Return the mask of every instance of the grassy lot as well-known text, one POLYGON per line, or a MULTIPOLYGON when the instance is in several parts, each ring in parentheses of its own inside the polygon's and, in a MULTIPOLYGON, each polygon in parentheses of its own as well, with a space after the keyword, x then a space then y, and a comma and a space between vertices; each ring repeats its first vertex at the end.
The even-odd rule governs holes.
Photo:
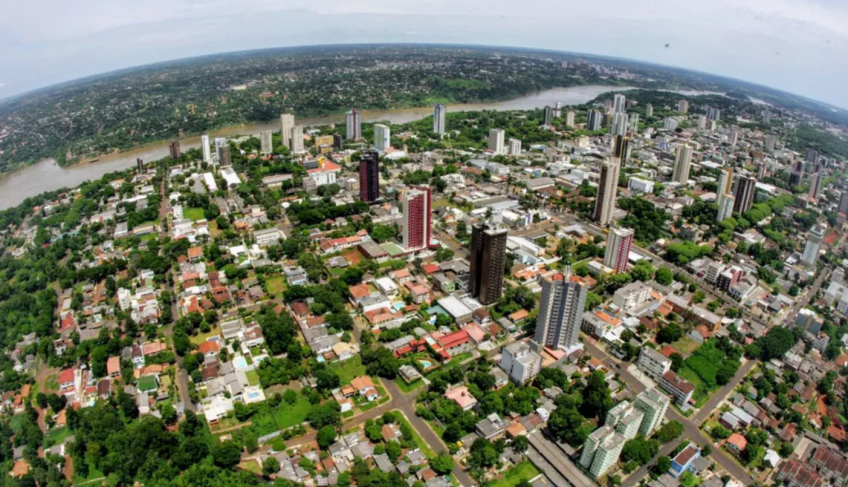
POLYGON ((694 385, 696 388, 693 394, 693 399, 695 402, 695 407, 700 408, 707 401, 714 391, 713 389, 709 389, 695 371, 684 365, 678 372, 679 375, 694 385))
POLYGON ((50 374, 45 380, 44 384, 45 392, 53 392, 58 391, 59 387, 58 380, 58 374, 50 374))
POLYGON ((258 463, 254 460, 248 460, 248 461, 238 464, 238 468, 242 470, 248 471, 258 475, 262 475, 262 470, 258 463))
POLYGON ((104 478, 104 473, 98 470, 94 467, 94 462, 92 458, 87 458, 86 462, 88 466, 88 474, 85 476, 80 476, 75 473, 75 484, 79 484, 96 479, 104 478))
POLYGON ((60 444, 69 436, 73 433, 70 429, 71 428, 63 427, 50 431, 44 438, 44 447, 47 448, 60 444))
POLYGON ((365 366, 362 364, 360 356, 356 356, 341 362, 333 362, 327 365, 328 369, 336 373, 340 378, 340 383, 342 386, 350 384, 351 380, 357 377, 366 375, 365 366))
POLYGON ((216 326, 212 327, 209 332, 205 333, 199 333, 198 335, 189 337, 191 343, 195 345, 199 345, 206 341, 209 338, 220 335, 220 327, 216 325, 216 326))
POLYGON ((204 209, 200 208, 187 208, 183 210, 183 214, 184 218, 194 221, 205 219, 205 214, 204 209))
POLYGON ((251 428, 258 436, 264 436, 279 430, 278 429, 274 414, 266 408, 255 414, 250 418, 253 424, 251 428))
POLYGON ((419 434, 416 430, 408 421, 403 413, 399 410, 395 410, 396 416, 399 423, 407 425, 413 433, 413 441, 418 447, 428 458, 432 458, 436 456, 436 454, 432 448, 421 438, 419 434))
POLYGON ((523 479, 528 481, 539 475, 539 471, 530 461, 525 461, 518 464, 513 468, 509 470, 505 473, 503 478, 487 484, 487 487, 513 487, 519 484, 523 479))
POLYGON ((687 356, 694 352, 700 345, 694 340, 688 336, 684 336, 679 340, 669 345, 687 356))
POLYGON ((303 394, 297 394, 298 400, 294 405, 290 405, 283 401, 275 411, 273 411, 273 416, 279 429, 282 430, 302 424, 306 419, 307 415, 313 406, 309 402, 303 394))
POLYGON ((396 382, 397 385, 400 390, 405 393, 409 393, 423 386, 425 382, 421 379, 416 380, 409 384, 407 384, 404 380, 399 378, 396 382))
POLYGON ((245 374, 250 385, 255 386, 255 385, 259 385, 260 381, 258 374, 255 370, 248 370, 245 374))
POLYGON ((282 275, 266 279, 265 284, 266 282, 267 294, 275 296, 282 295, 285 289, 285 279, 282 275))

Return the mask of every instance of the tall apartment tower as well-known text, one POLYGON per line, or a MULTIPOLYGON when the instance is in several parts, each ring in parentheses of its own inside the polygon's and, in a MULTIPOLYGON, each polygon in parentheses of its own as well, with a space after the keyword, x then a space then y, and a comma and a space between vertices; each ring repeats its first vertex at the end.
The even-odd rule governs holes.
POLYGON ((566 350, 568 354, 582 347, 578 339, 588 289, 580 282, 571 282, 568 273, 553 275, 542 279, 541 283, 542 289, 541 298, 535 333, 535 342, 551 348, 566 350))
POLYGON ((613 109, 614 113, 623 113, 626 108, 626 97, 622 94, 615 94, 613 101, 613 109))
POLYGON ((730 145, 735 147, 736 146, 738 142, 738 138, 739 134, 738 129, 734 128, 730 132, 729 136, 728 141, 730 145))
POLYGON ((647 437, 654 432, 660 424, 666 413, 670 400, 668 395, 661 393, 655 389, 648 389, 637 395, 635 402, 635 407, 644 413, 644 418, 640 427, 639 433, 647 437))
POLYGON ((723 168, 720 173, 718 186, 716 191, 717 195, 718 206, 717 221, 720 222, 730 217, 732 213, 735 199, 732 192, 733 170, 732 168, 723 168))
POLYGON ((295 116, 292 114, 280 114, 281 132, 281 144, 287 148, 291 149, 291 145, 292 131, 295 125, 295 116))
POLYGON ((757 178, 749 177, 742 177, 738 179, 733 210, 734 212, 741 213, 745 213, 752 207, 756 191, 757 178))
POLYGON ((556 101, 554 110, 553 115, 556 118, 560 118, 562 115, 562 110, 561 112, 562 106, 562 102, 557 102, 556 101))
POLYGON ((712 120, 716 121, 720 120, 720 118, 721 114, 720 109, 712 107, 707 107, 707 111, 706 115, 708 120, 712 120))
POLYGON ((771 112, 769 110, 765 110, 762 115, 763 115, 763 122, 766 124, 770 124, 772 116, 771 112))
POLYGON ((431 187, 413 187, 403 195, 403 210, 402 229, 401 233, 403 246, 410 251, 423 249, 429 246, 431 241, 431 228, 432 224, 431 217, 431 187))
POLYGON ((520 156, 522 149, 522 143, 520 139, 510 138, 509 141, 507 155, 512 156, 520 156))
POLYGON ((624 136, 627 132, 629 125, 628 114, 621 112, 623 113, 614 113, 613 118, 612 126, 610 132, 612 135, 619 136, 624 136))
POLYGON ((230 166, 232 165, 231 158, 231 149, 229 145, 225 145, 220 148, 219 165, 223 167, 230 166))
POLYGON ((813 199, 817 200, 821 191, 822 187, 822 176, 823 176, 820 165, 811 176, 810 182, 809 195, 809 199, 813 199))
POLYGON ((777 136, 773 134, 766 134, 764 141, 764 147, 766 151, 773 152, 775 149, 777 141, 777 136))
POLYGON ((377 152, 373 151, 367 151, 362 153, 359 165, 360 191, 360 200, 369 203, 375 201, 380 198, 379 177, 379 157, 377 152))
POLYGON ((216 153, 217 162, 220 166, 222 158, 222 147, 228 146, 226 138, 214 138, 214 142, 216 153))
POLYGON ((615 431, 623 436, 627 440, 633 439, 637 436, 642 423, 644 420, 644 413, 640 410, 631 402, 623 401, 608 411, 605 422, 605 425, 615 428, 615 431))
POLYGON ((137 161, 137 169, 138 173, 142 173, 145 171, 144 166, 144 162, 142 158, 137 158, 136 163, 137 161))
POLYGON ((173 139, 169 144, 169 154, 171 159, 175 161, 179 161, 181 157, 181 153, 180 142, 178 139, 173 139))
POLYGON ((639 124, 640 118, 638 113, 632 113, 628 115, 629 119, 628 126, 629 124, 628 131, 635 134, 639 131, 639 124))
POLYGON ((569 110, 566 114, 566 126, 574 128, 575 124, 576 113, 572 110, 569 110))
POLYGON ((681 99, 678 103, 677 108, 677 112, 681 114, 685 114, 688 113, 689 109, 689 103, 687 100, 681 99))
POLYGON ((203 161, 208 164, 212 162, 210 142, 209 136, 206 132, 201 135, 201 145, 203 161))
POLYGON ((504 130, 500 129, 492 129, 489 131, 488 142, 488 149, 492 151, 496 155, 500 155, 505 153, 505 149, 504 145, 505 139, 505 134, 504 130))
POLYGON ((646 118, 652 118, 653 116, 653 108, 652 104, 647 104, 645 108, 645 114, 646 118))
POLYGON ((470 275, 469 288, 470 294, 485 306, 496 302, 502 294, 505 265, 506 244, 508 231, 504 229, 488 228, 486 222, 472 226, 471 246, 469 258, 470 262, 470 275))
POLYGON ((626 440, 611 427, 606 425, 597 429, 589 435, 584 445, 580 459, 580 463, 589 473, 596 480, 604 476, 618 460, 626 440))
POLYGON ((547 127, 551 127, 553 124, 554 112, 554 108, 550 106, 546 106, 544 110, 544 126, 547 127))
POLYGON ((303 129, 303 125, 295 125, 291 131, 291 144, 290 148, 292 153, 301 153, 305 151, 304 146, 303 129))
POLYGON ((390 127, 382 124, 376 124, 373 126, 374 134, 374 146, 378 151, 383 152, 387 150, 390 146, 390 140, 391 134, 390 127))
POLYGON ((444 104, 438 104, 434 106, 433 132, 440 136, 445 135, 446 125, 446 108, 444 104))
POLYGON ((817 224, 810 230, 801 259, 803 263, 809 266, 815 265, 819 255, 826 229, 823 225, 817 224))
POLYGON ((677 147, 677 153, 674 167, 672 181, 682 184, 688 184, 692 155, 692 147, 688 145, 682 145, 677 147))
POLYGON ((260 149, 261 153, 266 155, 273 153, 272 140, 272 133, 269 129, 269 131, 264 131, 260 133, 260 149))
POLYGON ((814 164, 818 162, 818 152, 814 149, 808 148, 805 152, 805 161, 814 164))
POLYGON ((618 135, 613 141, 613 157, 621 160, 622 162, 627 160, 629 156, 629 150, 630 138, 626 136, 618 135))
POLYGON ((361 139, 361 115, 355 108, 346 113, 345 121, 346 125, 346 140, 356 140, 361 139))
POLYGON ((844 215, 848 216, 848 191, 843 190, 840 196, 838 207, 838 213, 842 213, 844 215))
POLYGON ((601 167, 600 178, 593 218, 599 225, 605 226, 610 224, 615 207, 616 199, 617 187, 620 169, 620 159, 613 158, 602 163, 601 167))
POLYGON ((615 270, 616 273, 622 273, 626 271, 630 251, 632 244, 634 233, 633 229, 621 228, 615 228, 610 231, 605 252, 604 265, 615 270))
POLYGON ((592 131, 596 131, 601 129, 602 121, 603 117, 600 111, 594 110, 589 110, 587 113, 586 129, 592 131))

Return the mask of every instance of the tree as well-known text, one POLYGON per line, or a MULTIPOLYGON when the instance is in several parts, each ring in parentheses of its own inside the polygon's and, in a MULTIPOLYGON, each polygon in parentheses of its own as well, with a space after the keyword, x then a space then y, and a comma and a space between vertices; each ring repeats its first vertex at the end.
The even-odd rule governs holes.
POLYGON ((672 420, 662 426, 656 433, 656 437, 662 444, 668 443, 678 437, 683 433, 684 429, 683 425, 678 421, 672 420))
POLYGON ((758 338, 755 342, 762 352, 760 358, 764 361, 768 361, 776 358, 780 358, 794 346, 796 342, 795 336, 789 328, 781 327, 772 327, 765 336, 758 338))
POLYGON ((262 472, 267 476, 277 473, 280 469, 280 465, 277 459, 273 456, 269 456, 263 460, 262 467, 262 472))
POLYGON ((596 417, 603 421, 606 417, 607 413, 614 405, 611 396, 609 388, 602 372, 598 369, 589 376, 583 392, 583 401, 579 411, 587 417, 596 417))
POLYGON ((234 467, 239 463, 241 455, 241 448, 236 443, 231 440, 227 440, 217 444, 213 447, 212 454, 215 465, 225 469, 229 469, 234 467))
POLYGON ((683 356, 677 353, 672 353, 669 357, 672 363, 671 368, 674 372, 678 372, 684 364, 684 360, 683 356))
POLYGON ((326 450, 335 440, 336 436, 336 432, 333 426, 328 425, 323 427, 318 431, 317 436, 317 441, 320 448, 326 450))
POLYGON ((514 451, 519 453, 523 453, 527 451, 529 446, 529 441, 527 437, 522 435, 517 437, 512 441, 511 445, 514 451))
POLYGON ((667 472, 671 467, 671 459, 667 456, 662 456, 657 459, 657 461, 654 467, 654 472, 658 474, 662 474, 667 472))
POLYGON ((647 464, 659 449, 659 442, 647 439, 640 435, 635 438, 626 441, 622 450, 621 458, 624 462, 635 461, 641 464, 647 464))
POLYGON ((657 270, 655 274, 655 278, 656 282, 662 285, 666 286, 670 285, 673 281, 673 275, 672 271, 665 267, 661 267, 661 268, 657 270))
POLYGON ((661 328, 657 334, 656 339, 657 343, 671 343, 675 342, 680 339, 683 335, 683 331, 681 327, 675 323, 671 323, 661 328))

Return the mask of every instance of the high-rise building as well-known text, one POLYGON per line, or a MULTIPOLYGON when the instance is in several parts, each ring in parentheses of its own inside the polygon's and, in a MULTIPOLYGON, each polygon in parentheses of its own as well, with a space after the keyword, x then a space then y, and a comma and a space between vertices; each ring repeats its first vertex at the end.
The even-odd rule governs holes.
POLYGON ((554 118, 560 118, 562 114, 561 110, 562 106, 562 102, 556 102, 553 114, 554 118))
POLYGON ((654 389, 648 389, 637 395, 635 402, 635 407, 643 412, 644 418, 640 427, 639 433, 646 437, 650 436, 660 424, 666 413, 670 400, 668 396, 654 389))
POLYGON ((739 134, 738 130, 736 128, 732 128, 728 138, 728 141, 731 146, 736 146, 738 142, 738 138, 739 134))
POLYGON ((838 206, 838 212, 844 215, 848 215, 848 190, 843 190, 841 194, 838 206))
POLYGON ((550 106, 546 106, 544 110, 544 126, 547 127, 551 127, 553 124, 554 113, 554 109, 550 106))
POLYGON ((653 116, 653 108, 652 104, 647 104, 645 108, 645 114, 646 118, 652 118, 653 116))
POLYGON ((601 129, 603 116, 600 111, 594 110, 589 110, 587 113, 586 129, 592 131, 596 131, 601 129))
POLYGON ((613 142, 613 157, 618 158, 622 161, 626 161, 629 156, 630 146, 630 138, 625 136, 617 135, 613 142))
POLYGON ((222 159, 222 147, 228 146, 226 138, 215 138, 214 142, 216 153, 217 162, 220 166, 222 159))
POLYGON ((505 152, 504 142, 505 134, 504 130, 500 129, 490 129, 488 139, 488 149, 492 151, 496 155, 504 154, 505 152))
POLYGON ((632 113, 628 115, 629 119, 629 126, 628 130, 632 133, 636 134, 639 130, 639 122, 640 118, 638 113, 632 113))
POLYGON ((272 136, 272 132, 269 130, 260 133, 260 150, 262 154, 271 154, 273 151, 272 136))
POLYGON ((707 119, 716 121, 720 120, 720 118, 721 114, 720 109, 712 107, 707 107, 707 119))
POLYGON ((444 104, 438 104, 434 106, 433 132, 440 136, 445 135, 446 125, 446 108, 444 104))
POLYGON ((716 190, 718 205, 717 221, 720 222, 731 216, 735 199, 732 193, 733 169, 728 167, 721 170, 719 177, 719 182, 716 190))
POLYGON ((664 120, 664 124, 663 128, 669 131, 673 131, 677 129, 679 122, 677 118, 671 117, 666 117, 664 120))
POLYGON ((428 247, 431 241, 431 228, 432 224, 431 219, 431 187, 413 187, 403 195, 403 214, 401 235, 403 244, 406 249, 411 251, 418 250, 428 247))
POLYGON ((291 132, 295 125, 295 116, 292 114, 280 114, 281 132, 281 144, 287 148, 291 149, 291 140, 292 136, 291 132))
POLYGON ((617 187, 620 169, 621 160, 617 158, 613 158, 601 164, 600 178, 593 218, 597 223, 603 226, 609 225, 612 220, 612 215, 615 207, 617 187))
POLYGON ((605 252, 604 265, 612 269, 617 273, 624 273, 627 267, 629 255, 632 244, 634 233, 633 229, 623 228, 615 228, 610 231, 605 252))
POLYGON ((821 248, 826 229, 823 225, 817 224, 809 231, 801 261, 808 266, 813 266, 817 261, 821 248))
POLYGON ((387 150, 390 146, 390 127, 382 124, 376 124, 373 126, 374 134, 374 146, 378 151, 383 152, 387 150))
POLYGON ((570 110, 566 113, 566 126, 571 127, 573 128, 575 125, 575 121, 576 115, 574 111, 570 110))
POLYGON ((684 114, 688 113, 689 109, 689 103, 686 99, 682 99, 678 101, 677 109, 678 113, 684 114))
POLYGON ((489 228, 487 223, 480 223, 472 227, 471 245, 469 258, 470 262, 470 273, 469 288, 470 294, 485 306, 497 302, 502 293, 505 268, 505 260, 507 236, 507 229, 489 228))
POLYGON ((180 142, 178 139, 173 139, 169 144, 169 154, 171 159, 175 161, 179 161, 181 157, 181 153, 180 142))
POLYGON ((137 158, 137 169, 138 173, 142 173, 145 172, 143 159, 139 158, 137 158))
POLYGON ((705 116, 701 115, 697 117, 697 128, 698 130, 702 130, 706 129, 707 125, 707 119, 705 116))
POLYGON ((296 154, 301 153, 305 151, 304 146, 303 129, 303 125, 295 125, 291 131, 291 152, 296 154))
POLYGON ((224 167, 232 165, 231 158, 231 149, 229 145, 225 145, 220 148, 220 152, 219 165, 224 167))
POLYGON ((740 177, 737 182, 733 211, 739 213, 745 213, 752 207, 756 191, 757 178, 747 177, 740 177))
POLYGON ((614 113, 620 113, 624 112, 626 108, 625 105, 626 101, 626 97, 622 94, 615 94, 613 101, 613 109, 614 113))
POLYGON ((507 373, 515 384, 523 385, 533 380, 541 369, 542 357, 535 351, 531 348, 529 344, 523 341, 517 341, 508 346, 503 348, 499 367, 507 373))
POLYGON ((520 156, 522 149, 522 141, 514 138, 510 138, 508 146, 508 156, 520 156))
POLYGON ((763 122, 766 124, 770 124, 772 116, 771 112, 769 110, 765 110, 763 113, 763 122))
POLYGON ((609 471, 611 467, 617 463, 626 439, 618 433, 611 426, 604 425, 590 434, 585 443, 580 458, 580 463, 589 473, 596 480, 601 478, 609 471))
POLYGON ((818 157, 819 157, 818 153, 815 149, 809 148, 807 148, 805 154, 805 161, 809 163, 813 163, 814 164, 818 162, 818 157))
POLYGON ((612 126, 610 132, 612 135, 619 136, 624 136, 627 132, 629 124, 628 123, 628 115, 622 112, 620 113, 614 113, 613 118, 612 126))
POLYGON ((773 134, 766 134, 764 141, 764 146, 766 151, 773 152, 775 149, 777 141, 777 136, 773 134))
POLYGON ((209 136, 206 132, 201 135, 201 145, 203 161, 208 164, 212 162, 210 142, 209 136))
POLYGON ((823 174, 819 165, 811 176, 810 181, 809 195, 809 199, 817 200, 821 191, 822 187, 822 178, 823 174))
MULTIPOLYGON (((604 425, 614 428, 617 433, 623 436, 626 441, 635 438, 638 434, 639 430, 644 419, 644 413, 636 407, 633 403, 627 401, 623 401, 608 411, 604 425)), ((662 354, 657 353, 660 357, 665 358, 662 354)))
POLYGON ((542 291, 535 333, 535 342, 550 348, 564 350, 569 354, 582 347, 578 339, 588 289, 580 282, 571 281, 569 273, 564 274, 556 274, 547 277, 543 277, 541 283, 542 291))
POLYGON ((360 191, 360 200, 366 202, 373 202, 380 198, 379 177, 379 156, 377 152, 373 151, 367 151, 362 153, 359 165, 360 191))
POLYGON ((720 222, 728 218, 732 215, 733 209, 735 202, 735 197, 732 195, 721 195, 718 199, 718 206, 717 221, 720 222))
POLYGON ((674 167, 672 181, 682 184, 688 184, 692 155, 692 147, 688 145, 680 145, 677 149, 677 154, 674 167))
POLYGON ((361 115, 355 108, 346 113, 345 121, 346 125, 346 140, 358 140, 362 138, 361 127, 361 115))
POLYGON ((733 170, 730 166, 721 170, 719 176, 719 181, 717 189, 717 192, 719 195, 724 194, 728 195, 732 194, 733 174, 733 170))

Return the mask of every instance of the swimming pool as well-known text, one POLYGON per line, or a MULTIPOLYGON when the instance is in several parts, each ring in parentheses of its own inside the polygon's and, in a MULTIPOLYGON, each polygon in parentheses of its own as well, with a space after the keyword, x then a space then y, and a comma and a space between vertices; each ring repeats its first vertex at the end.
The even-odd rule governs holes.
POLYGON ((261 397, 263 395, 259 392, 252 392, 247 394, 247 398, 250 399, 257 399, 261 397))
POLYGON ((240 369, 246 368, 248 364, 245 358, 241 356, 238 356, 233 359, 233 363, 235 367, 235 368, 240 369))
POLYGON ((425 370, 430 368, 433 364, 432 362, 425 360, 418 360, 418 362, 422 365, 425 370))

